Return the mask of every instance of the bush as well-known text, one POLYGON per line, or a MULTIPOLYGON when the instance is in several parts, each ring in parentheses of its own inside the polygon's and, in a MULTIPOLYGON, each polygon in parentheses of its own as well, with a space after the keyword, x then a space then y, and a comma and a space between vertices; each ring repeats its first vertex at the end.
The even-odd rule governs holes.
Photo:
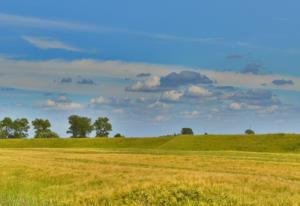
POLYGON ((181 133, 183 135, 193 135, 194 134, 192 129, 190 128, 182 128, 181 133))
POLYGON ((59 138, 58 134, 52 131, 48 130, 46 131, 42 131, 36 134, 35 138, 59 138))
POLYGON ((245 132, 245 134, 250 135, 254 135, 255 133, 253 130, 249 129, 248 128, 245 132))
POLYGON ((116 138, 124 138, 124 136, 119 133, 118 133, 113 136, 116 138))

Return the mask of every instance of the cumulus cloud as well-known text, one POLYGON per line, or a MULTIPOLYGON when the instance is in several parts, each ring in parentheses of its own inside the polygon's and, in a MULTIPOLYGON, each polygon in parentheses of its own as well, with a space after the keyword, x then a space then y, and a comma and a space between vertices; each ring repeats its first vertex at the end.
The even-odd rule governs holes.
POLYGON ((242 103, 245 105, 267 106, 275 104, 279 104, 281 103, 277 96, 272 93, 272 92, 268 90, 256 89, 257 90, 253 89, 249 90, 241 90, 233 93, 227 94, 225 94, 222 98, 226 100, 233 100, 233 101, 242 103))
POLYGON ((183 95, 183 93, 179 91, 173 90, 169 90, 171 91, 167 91, 163 92, 162 97, 160 97, 164 100, 171 101, 179 101, 180 99, 183 95))
POLYGON ((229 107, 230 109, 235 110, 241 110, 242 108, 241 104, 236 102, 232 103, 229 105, 229 107))
POLYGON ((279 79, 277 80, 273 80, 272 83, 277 86, 293 85, 294 85, 294 82, 291 80, 279 79))
POLYGON ((206 76, 201 74, 197 72, 191 71, 183 71, 178 73, 174 72, 173 72, 165 76, 161 77, 161 86, 164 87, 168 88, 177 87, 185 85, 194 84, 211 84, 214 82, 206 76))
POLYGON ((186 91, 187 96, 198 97, 208 97, 213 95, 213 93, 206 89, 202 87, 193 85, 189 87, 188 86, 187 93, 186 91))
POLYGON ((153 103, 148 106, 148 108, 153 109, 163 110, 167 110, 170 109, 170 105, 167 104, 159 101, 157 101, 153 103))
MULTIPOLYGON (((116 96, 124 93, 124 87, 128 86, 128 82, 122 80, 127 77, 130 78, 134 77, 142 71, 146 73, 152 73, 156 78, 157 86, 151 87, 150 91, 155 91, 170 90, 175 88, 166 88, 161 86, 159 77, 165 77, 173 71, 178 74, 181 71, 185 71, 189 69, 192 71, 194 69, 175 66, 137 63, 130 63, 115 61, 99 61, 88 59, 68 61, 69 60, 50 60, 44 61, 16 60, 8 59, 0 57, 0 63, 1 71, 6 76, 0 76, 0 87, 13 88, 38 91, 53 92, 61 92, 96 95, 99 94, 99 88, 104 93, 100 95, 107 95, 113 92, 116 96), (64 84, 57 84, 53 85, 53 80, 57 78, 57 75, 66 77, 75 76, 83 76, 87 74, 94 74, 94 78, 108 78, 115 81, 105 81, 99 85, 87 89, 76 83, 71 87, 64 84)), ((224 72, 208 70, 201 70, 201 74, 207 76, 211 81, 216 82, 214 86, 228 86, 233 87, 275 89, 300 91, 300 78, 287 76, 273 75, 260 75, 244 74, 233 72, 224 72), (293 81, 294 85, 285 86, 279 87, 273 84, 272 81, 278 79, 288 79, 293 81), (266 87, 261 85, 266 83, 266 87)), ((139 89, 149 91, 148 85, 141 81, 134 86, 129 86, 128 90, 138 91, 139 89)))
POLYGON ((143 81, 139 81, 125 89, 128 91, 150 92, 155 92, 159 91, 166 90, 173 88, 177 88, 181 86, 184 86, 192 84, 211 84, 214 82, 206 76, 199 73, 200 72, 188 71, 182 71, 178 73, 172 72, 164 76, 158 77, 160 76, 154 76, 147 79, 143 81))
POLYGON ((162 115, 159 115, 155 117, 154 120, 154 121, 159 123, 160 122, 164 122, 169 120, 170 118, 166 116, 162 115))
POLYGON ((132 85, 126 88, 127 91, 131 91, 146 92, 157 91, 161 83, 160 82, 160 77, 156 76, 154 76, 144 81, 139 81, 132 85))
POLYGON ((34 46, 40 49, 46 49, 44 50, 51 49, 59 49, 74 52, 82 52, 82 50, 78 48, 72 46, 60 41, 49 38, 40 38, 27 36, 23 36, 22 39, 34 46))
POLYGON ((49 109, 67 110, 73 110, 84 109, 85 107, 85 106, 79 103, 74 102, 70 102, 63 100, 65 101, 58 101, 50 99, 47 100, 41 104, 41 107, 49 109))
POLYGON ((195 110, 193 111, 187 111, 181 112, 181 115, 186 118, 198 118, 200 116, 200 112, 195 110))
POLYGON ((90 102, 92 105, 103 105, 110 104, 111 102, 111 100, 102 96, 99 96, 99 97, 91 99, 90 102))

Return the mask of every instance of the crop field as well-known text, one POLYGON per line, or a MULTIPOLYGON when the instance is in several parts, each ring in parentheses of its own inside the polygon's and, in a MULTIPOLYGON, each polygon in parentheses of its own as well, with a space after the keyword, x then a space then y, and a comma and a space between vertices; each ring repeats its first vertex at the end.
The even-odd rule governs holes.
POLYGON ((296 135, 248 136, 199 136, 171 137, 136 139, 120 139, 106 140, 102 139, 40 140, 0 140, 0 206, 79 206, 126 205, 131 206, 174 205, 225 206, 229 205, 240 206, 300 206, 300 138, 296 135))

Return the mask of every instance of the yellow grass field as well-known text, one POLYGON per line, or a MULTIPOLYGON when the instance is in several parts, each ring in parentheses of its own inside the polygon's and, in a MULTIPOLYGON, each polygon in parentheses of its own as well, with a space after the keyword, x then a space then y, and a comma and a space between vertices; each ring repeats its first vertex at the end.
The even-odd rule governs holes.
POLYGON ((0 206, 96 206, 109 205, 148 206, 157 205, 161 206, 170 205, 225 206, 229 205, 238 206, 300 206, 300 154, 284 153, 268 153, 221 151, 200 151, 196 152, 128 149, 48 149, 0 149, 0 206))

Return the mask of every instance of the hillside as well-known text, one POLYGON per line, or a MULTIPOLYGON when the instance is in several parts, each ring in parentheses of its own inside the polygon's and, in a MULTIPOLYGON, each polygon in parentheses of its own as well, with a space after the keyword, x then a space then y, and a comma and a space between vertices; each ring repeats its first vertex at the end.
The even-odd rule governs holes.
POLYGON ((120 148, 135 149, 148 149, 171 150, 200 151, 242 151, 265 152, 300 152, 300 135, 275 134, 273 135, 256 135, 252 136, 238 135, 223 135, 191 136, 177 136, 169 137, 147 138, 121 138, 107 139, 101 138, 97 139, 93 138, 85 139, 22 139, 0 140, 0 148, 103 148, 116 149, 120 148))

